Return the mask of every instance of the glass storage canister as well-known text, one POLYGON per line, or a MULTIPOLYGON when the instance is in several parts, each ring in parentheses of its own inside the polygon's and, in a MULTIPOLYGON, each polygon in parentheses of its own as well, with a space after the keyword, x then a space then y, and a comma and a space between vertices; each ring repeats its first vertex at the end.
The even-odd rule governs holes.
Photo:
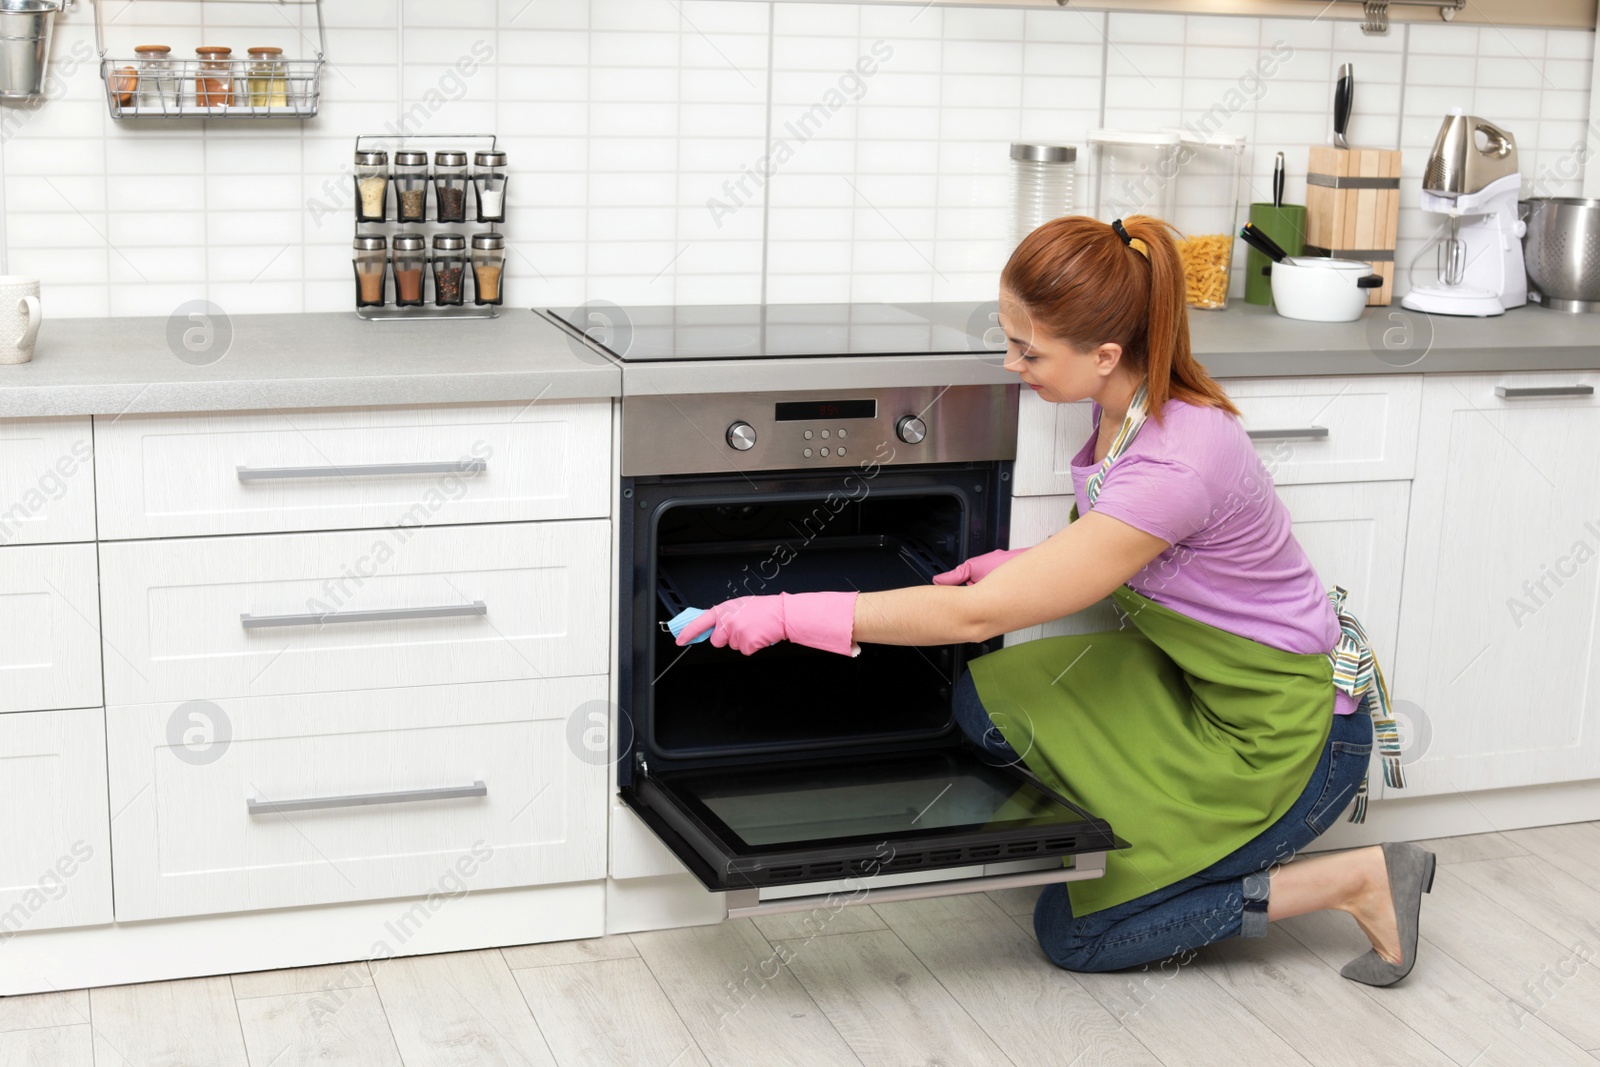
POLYGON ((1012 248, 1016 247, 1033 230, 1051 220, 1072 213, 1077 151, 1073 146, 1014 143, 1010 147, 1012 183, 1012 248))
POLYGON ((387 241, 383 235, 364 235, 355 237, 353 260, 356 283, 357 307, 383 307, 386 302, 386 273, 388 264, 387 241))
POLYGON ((1171 220, 1180 139, 1174 133, 1130 132, 1101 129, 1089 133, 1090 163, 1089 172, 1094 217, 1106 223, 1135 214, 1151 215, 1166 220, 1171 220))
POLYGON ((164 45, 138 45, 134 50, 138 58, 138 82, 136 103, 139 108, 162 112, 176 113, 179 101, 179 85, 171 55, 171 47, 164 45))
POLYGON ((475 152, 473 179, 477 209, 477 222, 504 222, 507 178, 506 169, 506 153, 497 150, 475 152))
POLYGON ((235 90, 232 69, 231 48, 220 46, 201 46, 196 49, 196 54, 199 58, 197 75, 195 81, 196 103, 202 107, 232 106, 235 100, 235 90))
POLYGON ((1219 134, 1208 137, 1185 130, 1172 132, 1180 138, 1175 201, 1171 221, 1183 236, 1178 246, 1182 252, 1188 304, 1192 307, 1217 310, 1227 308, 1232 256, 1238 225, 1238 205, 1246 141, 1243 135, 1219 134))
POLYGON ((381 150, 357 150, 354 159, 355 169, 354 180, 357 194, 356 217, 359 222, 386 222, 388 179, 388 152, 381 150))
POLYGON ((251 107, 282 108, 288 105, 288 90, 287 67, 282 57, 283 49, 277 47, 260 46, 247 48, 250 59, 247 75, 247 98, 251 107))
POLYGON ((436 152, 434 158, 434 177, 437 218, 439 222, 465 222, 465 189, 467 178, 467 160, 465 151, 445 150, 436 152))
POLYGON ((420 233, 398 233, 393 238, 393 270, 396 287, 396 306, 423 306, 424 275, 426 268, 426 238, 420 233))
POLYGON ((473 269, 476 305, 499 305, 503 303, 503 268, 505 257, 504 235, 496 232, 475 234, 472 238, 471 260, 473 269))
POLYGON ((440 233, 433 236, 433 249, 432 266, 434 278, 435 306, 460 306, 464 303, 465 241, 463 235, 452 233, 440 233))
POLYGON ((427 167, 428 157, 426 152, 403 150, 395 152, 393 181, 396 193, 397 217, 400 222, 423 222, 426 217, 427 187, 428 183, 427 167))

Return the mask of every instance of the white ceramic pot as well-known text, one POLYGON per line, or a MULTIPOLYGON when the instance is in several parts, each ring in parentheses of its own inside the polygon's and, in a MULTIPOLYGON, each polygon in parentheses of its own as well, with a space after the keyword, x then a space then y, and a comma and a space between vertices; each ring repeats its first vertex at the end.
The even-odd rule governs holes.
POLYGON ((1367 305, 1368 290, 1382 286, 1382 280, 1365 262, 1318 257, 1291 257, 1271 265, 1271 289, 1276 310, 1282 316, 1301 320, 1339 322, 1357 320, 1367 305))

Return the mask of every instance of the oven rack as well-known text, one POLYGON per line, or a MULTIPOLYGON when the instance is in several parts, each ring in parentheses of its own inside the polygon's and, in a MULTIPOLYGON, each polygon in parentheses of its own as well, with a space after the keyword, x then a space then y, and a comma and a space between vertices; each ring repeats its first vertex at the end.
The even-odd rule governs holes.
POLYGON ((886 535, 852 535, 810 539, 719 542, 661 546, 656 589, 663 604, 673 616, 690 607, 706 609, 730 598, 747 595, 848 590, 871 592, 931 582, 933 575, 946 568, 929 549, 912 539, 886 535))
POLYGON ((224 60, 170 59, 155 77, 155 91, 141 97, 142 59, 108 56, 101 3, 93 4, 100 71, 110 115, 117 119, 156 118, 303 119, 317 116, 320 103, 320 87, 326 52, 326 39, 321 0, 202 0, 208 2, 293 4, 314 7, 317 23, 317 49, 314 59, 281 59, 282 71, 255 75, 256 85, 252 87, 251 68, 258 61, 248 57, 224 60), (227 87, 211 87, 202 93, 201 79, 227 80, 227 87), (269 102, 278 93, 277 82, 282 82, 283 103, 269 102), (251 104, 252 93, 266 96, 268 100, 251 104), (210 98, 220 95, 232 102, 214 103, 210 98))

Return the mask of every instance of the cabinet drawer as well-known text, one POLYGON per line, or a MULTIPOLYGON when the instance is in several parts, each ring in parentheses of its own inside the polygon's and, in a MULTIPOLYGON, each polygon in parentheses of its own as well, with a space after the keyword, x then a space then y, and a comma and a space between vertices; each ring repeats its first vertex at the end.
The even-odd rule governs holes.
POLYGON ((593 674, 607 671, 609 640, 609 521, 577 521, 110 543, 101 546, 107 702, 121 704, 593 674))
POLYGON ((531 404, 450 406, 198 416, 129 416, 100 424, 99 533, 105 539, 602 517, 609 514, 610 404, 607 400, 531 404))
POLYGON ((1277 485, 1390 480, 1407 480, 1413 477, 1421 401, 1420 376, 1397 377, 1251 380, 1223 383, 1228 393, 1243 415, 1243 424, 1255 439, 1258 452, 1277 485))
POLYGON ((11 546, 0 549, 0 712, 79 708, 102 704, 100 641, 95 547, 94 543, 11 546))
POLYGON ((401 896, 432 896, 410 911, 397 908, 396 926, 425 922, 440 902, 469 891, 604 878, 608 764, 575 756, 568 743, 568 721, 590 703, 604 707, 608 680, 601 676, 112 707, 108 715, 109 776, 115 821, 117 919, 128 920, 262 909, 401 896))
POLYGON ((0 715, 0 841, 0 943, 17 932, 112 922, 112 905, 103 709, 95 708, 0 715))
POLYGON ((1064 404, 1049 403, 1027 390, 1019 399, 1017 455, 1014 466, 1014 496, 1072 495, 1074 491, 1070 461, 1092 434, 1091 405, 1087 402, 1064 404))
POLYGON ((90 418, 0 419, 0 545, 85 541, 95 540, 93 442, 90 418))

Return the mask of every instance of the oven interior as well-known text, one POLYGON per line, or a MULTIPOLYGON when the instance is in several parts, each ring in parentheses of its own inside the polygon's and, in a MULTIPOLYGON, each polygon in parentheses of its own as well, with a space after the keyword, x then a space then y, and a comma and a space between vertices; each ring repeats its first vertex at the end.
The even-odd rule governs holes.
POLYGON ((875 591, 928 583, 934 574, 957 565, 964 542, 966 500, 947 491, 846 499, 844 495, 685 503, 663 510, 657 528, 655 619, 652 634, 655 670, 651 747, 663 756, 691 757, 772 754, 803 749, 935 737, 949 730, 951 687, 964 661, 958 647, 868 646, 854 659, 782 641, 752 657, 707 642, 680 649, 660 625, 687 606, 705 608, 737 596, 839 590, 875 591))

